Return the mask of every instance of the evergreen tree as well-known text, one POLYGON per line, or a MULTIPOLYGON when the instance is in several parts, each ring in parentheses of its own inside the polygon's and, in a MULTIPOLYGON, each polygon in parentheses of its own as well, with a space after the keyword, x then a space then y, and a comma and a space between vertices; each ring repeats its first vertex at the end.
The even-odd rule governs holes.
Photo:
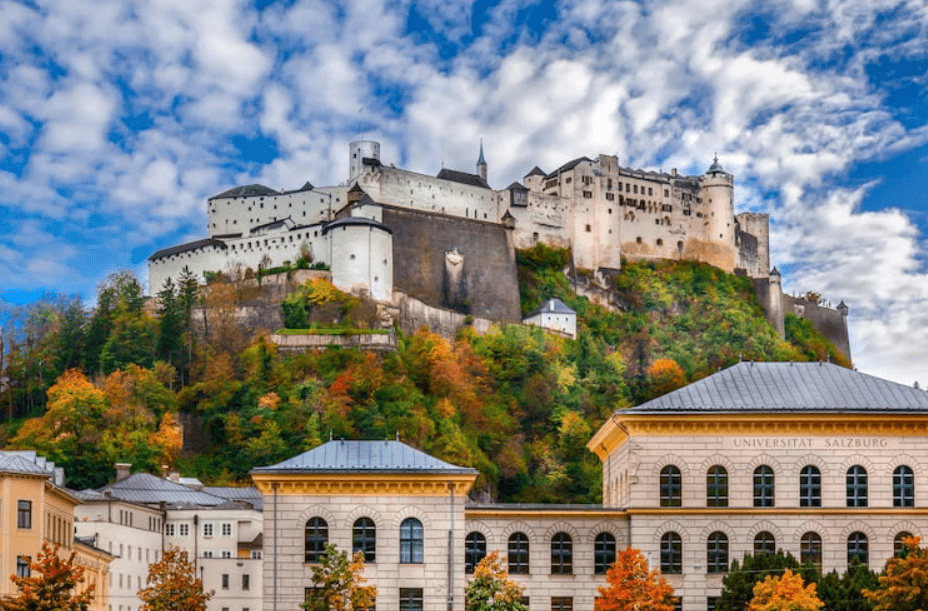
MULTIPOLYGON (((762 553, 754 555, 746 555, 741 566, 737 560, 733 561, 728 573, 723 579, 723 588, 720 596, 716 604, 717 611, 744 611, 748 606, 754 595, 754 587, 769 576, 780 576, 787 568, 798 572, 801 564, 790 554, 778 549, 776 553, 762 553)), ((802 572, 808 582, 816 582, 816 570, 806 566, 802 572)))

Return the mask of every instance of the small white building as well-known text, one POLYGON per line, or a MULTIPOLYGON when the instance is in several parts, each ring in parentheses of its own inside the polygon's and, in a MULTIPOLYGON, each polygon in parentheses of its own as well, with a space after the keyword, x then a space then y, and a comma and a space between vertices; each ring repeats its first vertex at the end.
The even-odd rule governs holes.
POLYGON ((577 313, 557 298, 547 300, 538 308, 523 318, 523 324, 529 324, 560 333, 575 339, 577 334, 577 313))

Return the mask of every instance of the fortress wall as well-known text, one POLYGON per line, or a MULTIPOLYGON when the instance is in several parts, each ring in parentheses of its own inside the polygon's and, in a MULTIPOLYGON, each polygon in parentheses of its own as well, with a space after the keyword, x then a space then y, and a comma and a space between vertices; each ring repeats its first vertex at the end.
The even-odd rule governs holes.
POLYGON ((253 227, 290 217, 297 225, 311 224, 322 222, 329 218, 330 210, 335 211, 345 203, 344 189, 334 188, 265 196, 215 199, 208 202, 208 232, 212 236, 234 233, 246 233, 253 227))
MULTIPOLYGON (((400 301, 400 312, 399 319, 402 331, 407 334, 412 334, 424 325, 432 332, 451 340, 455 338, 460 330, 465 326, 466 316, 457 312, 445 309, 432 307, 417 299, 398 293, 394 293, 394 301, 400 301)), ((495 322, 485 318, 474 317, 471 325, 478 333, 485 334, 495 322)))
POLYGON ((227 262, 227 251, 213 246, 208 246, 161 258, 149 262, 148 268, 149 280, 149 295, 155 296, 163 287, 166 280, 170 277, 176 286, 182 271, 185 266, 202 284, 204 271, 213 271, 225 269, 227 262))
POLYGON ((511 206, 506 208, 516 218, 513 240, 516 248, 521 249, 531 248, 538 242, 542 242, 550 246, 567 247, 571 246, 570 235, 568 231, 570 216, 569 200, 559 197, 529 191, 527 199, 528 207, 511 206))
POLYGON ((847 322, 847 318, 838 310, 820 306, 801 298, 783 294, 782 299, 784 313, 793 313, 810 321, 815 329, 833 343, 839 352, 851 360, 851 355, 847 322))
POLYGON ((741 231, 750 234, 756 238, 756 256, 752 266, 748 265, 747 257, 737 266, 745 269, 749 277, 763 278, 767 276, 771 268, 769 250, 769 214, 753 213, 740 213, 735 217, 740 227, 741 231))
POLYGON ((496 194, 492 190, 437 178, 391 167, 381 166, 369 169, 358 177, 358 183, 375 202, 399 207, 445 214, 477 220, 498 221, 496 194))
POLYGON ((752 278, 756 297, 758 301, 764 309, 767 321, 772 325, 777 332, 780 338, 785 338, 785 332, 783 306, 783 296, 778 274, 770 277, 758 278, 752 278))
POLYGON ((446 253, 455 249, 463 256, 464 297, 470 304, 469 311, 473 316, 503 321, 519 322, 521 317, 514 250, 507 230, 499 224, 469 220, 385 206, 383 212, 383 221, 393 232, 394 273, 393 280, 395 289, 435 307, 454 307, 449 297, 446 275, 446 253))

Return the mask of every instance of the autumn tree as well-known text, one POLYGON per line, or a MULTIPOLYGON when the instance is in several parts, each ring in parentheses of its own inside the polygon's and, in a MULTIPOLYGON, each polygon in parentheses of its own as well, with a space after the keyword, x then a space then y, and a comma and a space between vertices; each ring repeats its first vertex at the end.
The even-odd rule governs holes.
POLYGON ((78 586, 84 582, 84 568, 73 563, 75 555, 73 551, 67 559, 60 557, 58 544, 53 547, 44 542, 41 553, 30 563, 30 575, 26 577, 12 575, 10 579, 19 591, 19 594, 0 599, 0 611, 86 611, 93 600, 93 584, 77 594, 78 586))
POLYGON ((657 397, 682 387, 686 384, 686 377, 684 372, 677 362, 672 359, 666 358, 659 358, 647 369, 647 374, 650 381, 650 390, 653 396, 657 397))
MULTIPOLYGON (((759 553, 752 555, 745 555, 741 564, 736 559, 732 563, 730 569, 723 579, 723 588, 715 606, 718 611, 743 611, 752 599, 754 587, 768 576, 772 575, 776 576, 782 574, 786 568, 797 572, 800 568, 800 564, 791 554, 785 553, 780 549, 773 553, 759 553)), ((811 581, 813 569, 802 571, 808 573, 811 581)))
POLYGON ((928 609, 928 550, 920 547, 920 540, 917 536, 903 539, 903 549, 901 553, 887 562, 884 572, 879 578, 879 587, 872 589, 864 589, 863 596, 873 603, 873 611, 914 611, 928 609))
POLYGON ((523 603, 524 587, 509 577, 508 573, 502 566, 498 551, 494 550, 483 558, 474 568, 474 574, 465 591, 465 608, 469 611, 528 611, 528 606, 523 603))
POLYGON ((635 611, 646 608, 650 611, 673 611, 675 599, 673 595, 673 588, 659 575, 658 571, 649 569, 647 562, 639 550, 630 547, 618 553, 616 560, 606 573, 607 586, 598 587, 599 596, 595 600, 594 611, 635 611))
POLYGON ((345 551, 340 551, 333 545, 327 545, 318 564, 313 567, 312 581, 314 586, 309 592, 303 607, 308 611, 350 611, 371 609, 375 603, 377 590, 375 586, 365 586, 366 579, 362 575, 364 567, 364 552, 356 552, 350 561, 345 551))
POLYGON ((204 592, 201 580, 197 578, 194 564, 190 562, 187 552, 173 546, 164 552, 160 561, 149 565, 149 570, 146 582, 147 587, 137 592, 142 604, 139 611, 206 611, 207 602, 212 596, 214 592, 204 592))
POLYGON ((805 585, 802 576, 788 569, 780 576, 770 575, 754 587, 752 600, 748 607, 748 611, 817 611, 823 607, 823 602, 816 596, 816 585, 812 583, 805 585))

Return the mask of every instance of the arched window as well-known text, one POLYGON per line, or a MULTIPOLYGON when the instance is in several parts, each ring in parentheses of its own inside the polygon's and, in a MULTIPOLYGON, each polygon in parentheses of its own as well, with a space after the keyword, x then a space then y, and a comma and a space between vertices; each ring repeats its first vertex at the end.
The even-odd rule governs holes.
POLYGON ((775 538, 770 532, 762 531, 755 536, 754 541, 754 556, 766 553, 775 553, 776 549, 775 538))
POLYGON ((861 465, 855 465, 848 470, 846 476, 847 507, 866 507, 868 503, 867 494, 867 472, 861 465))
POLYGON ((707 507, 728 507, 728 474, 724 467, 716 465, 710 468, 707 473, 707 507))
POLYGON ((552 537, 551 542, 551 574, 572 574, 572 539, 567 533, 559 532, 552 537))
POLYGON ((508 540, 508 570, 510 574, 529 574, 529 540, 527 536, 519 531, 511 535, 508 540))
POLYGON ((821 570, 822 566, 822 539, 817 533, 809 531, 802 535, 800 542, 800 564, 811 564, 821 570))
POLYGON ((483 534, 475 531, 466 535, 465 540, 465 574, 473 574, 475 566, 486 556, 486 540, 483 534))
POLYGON ((847 560, 849 568, 855 559, 865 566, 868 566, 868 541, 867 536, 863 533, 858 531, 851 534, 847 540, 847 560))
POLYGON ((313 517, 305 524, 305 563, 315 563, 319 562, 328 542, 328 530, 326 521, 319 517, 313 517))
POLYGON ((914 507, 914 475, 912 469, 905 465, 900 465, 893 471, 893 507, 914 507))
POLYGON ((423 528, 421 522, 415 518, 407 518, 401 523, 400 530, 400 563, 412 563, 414 564, 423 563, 424 559, 423 546, 423 528))
POLYGON ((904 547, 903 543, 906 538, 912 537, 912 534, 906 531, 902 531, 897 534, 894 538, 893 551, 894 549, 894 556, 898 556, 902 551, 904 547))
POLYGON ((365 563, 374 563, 376 560, 376 526, 371 518, 363 517, 356 520, 353 525, 352 536, 352 553, 363 552, 365 563))
POLYGON ((597 535, 594 542, 594 573, 598 575, 606 574, 609 568, 616 561, 616 544, 615 537, 609 533, 604 532, 597 535))
POLYGON ((774 507, 775 479, 773 469, 766 465, 761 465, 754 470, 753 483, 754 507, 774 507))
POLYGON ((800 487, 799 494, 801 507, 817 507, 821 506, 821 474, 817 467, 809 465, 803 468, 800 473, 800 487))
POLYGON ((679 534, 675 532, 667 532, 661 537, 660 552, 660 561, 661 573, 666 574, 678 574, 682 573, 682 540, 679 534))
POLYGON ((707 542, 707 573, 723 573, 728 571, 728 538, 724 533, 717 531, 709 535, 707 542))
POLYGON ((682 499, 682 477, 679 468, 673 465, 667 465, 660 471, 660 506, 665 507, 680 507, 682 499))

